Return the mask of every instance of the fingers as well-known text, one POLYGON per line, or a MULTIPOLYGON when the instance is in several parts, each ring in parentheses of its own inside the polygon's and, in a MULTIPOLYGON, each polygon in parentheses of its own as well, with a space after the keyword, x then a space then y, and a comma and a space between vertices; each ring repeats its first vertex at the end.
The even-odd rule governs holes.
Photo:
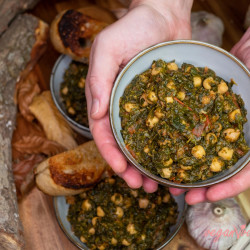
POLYGON ((250 68, 250 26, 238 43, 234 46, 230 52, 240 59, 247 67, 249 70, 250 68))
POLYGON ((216 201, 220 200, 237 195, 245 190, 250 187, 250 181, 249 183, 250 177, 250 163, 248 163, 248 165, 241 171, 239 173, 228 180, 221 183, 213 186, 208 189, 206 196, 209 201, 216 201))
POLYGON ((183 189, 175 188, 170 187, 169 190, 172 195, 177 196, 182 194, 187 191, 187 189, 183 189))
POLYGON ((207 189, 208 188, 196 188, 194 189, 193 189, 187 192, 186 196, 185 197, 186 202, 190 205, 192 205, 203 202, 207 201, 206 195, 207 189))
POLYGON ((126 170, 126 171, 119 175, 121 177, 125 180, 129 187, 133 189, 136 189, 141 187, 143 183, 143 179, 141 174, 136 170, 133 167, 129 166, 128 166, 126 170))
POLYGON ((109 104, 110 94, 112 89, 113 83, 119 70, 119 64, 114 57, 114 52, 110 50, 112 49, 109 43, 110 42, 105 32, 99 34, 99 35, 95 40, 92 46, 90 60, 90 64, 88 72, 87 81, 87 85, 89 85, 90 91, 92 98, 90 109, 90 114, 93 119, 99 119, 103 117, 107 112, 109 104))
POLYGON ((105 117, 99 120, 90 121, 93 123, 91 131, 94 138, 96 144, 100 152, 103 157, 116 173, 122 173, 126 170, 127 166, 127 162, 125 158, 118 148, 111 131, 108 115, 105 116, 105 117))
POLYGON ((145 192, 150 193, 151 193, 155 192, 158 188, 158 184, 154 181, 146 177, 143 177, 143 187, 145 191, 145 192))

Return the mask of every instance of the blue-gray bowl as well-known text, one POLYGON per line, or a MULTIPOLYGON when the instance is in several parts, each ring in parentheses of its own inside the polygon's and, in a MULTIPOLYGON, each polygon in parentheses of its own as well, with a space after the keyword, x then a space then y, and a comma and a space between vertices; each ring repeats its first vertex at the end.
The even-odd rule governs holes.
POLYGON ((144 50, 134 57, 124 68, 120 73, 115 81, 111 95, 110 104, 110 122, 112 131, 115 139, 120 149, 132 165, 144 175, 163 185, 180 188, 206 187, 226 180, 233 176, 243 169, 250 160, 250 151, 243 157, 232 167, 206 180, 192 183, 176 183, 163 178, 158 175, 152 174, 136 161, 126 148, 121 133, 121 119, 119 115, 119 102, 120 98, 123 94, 125 89, 135 76, 145 71, 150 68, 153 61, 156 60, 161 59, 165 61, 175 61, 179 66, 183 63, 189 63, 198 67, 207 67, 215 71, 216 74, 227 81, 233 78, 238 85, 233 87, 234 92, 241 95, 245 103, 245 108, 249 111, 247 115, 248 122, 244 125, 244 131, 247 144, 250 145, 250 100, 249 96, 250 92, 250 73, 246 66, 230 53, 216 46, 202 42, 190 40, 178 40, 161 43, 144 50))

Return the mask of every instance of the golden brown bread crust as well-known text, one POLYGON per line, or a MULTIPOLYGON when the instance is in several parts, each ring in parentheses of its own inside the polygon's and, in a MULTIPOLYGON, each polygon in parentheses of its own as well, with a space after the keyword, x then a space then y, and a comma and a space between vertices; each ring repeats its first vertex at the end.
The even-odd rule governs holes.
POLYGON ((84 14, 84 9, 74 10, 66 10, 58 14, 51 24, 50 32, 50 36, 53 46, 61 53, 66 54, 70 56, 75 60, 84 62, 88 61, 90 50, 92 43, 97 34, 108 25, 108 23, 96 20, 84 14))
POLYGON ((72 195, 77 194, 83 192, 87 188, 92 186, 98 182, 107 171, 111 171, 109 167, 102 157, 98 151, 94 141, 90 141, 83 144, 72 150, 59 154, 55 156, 51 157, 40 164, 35 168, 35 177, 36 183, 39 189, 45 193, 51 195, 72 195))
POLYGON ((47 138, 58 143, 68 150, 73 149, 78 146, 74 138, 74 133, 70 127, 56 107, 51 96, 51 92, 48 90, 41 93, 41 94, 34 97, 31 104, 29 106, 30 111, 36 118, 42 126, 47 138))

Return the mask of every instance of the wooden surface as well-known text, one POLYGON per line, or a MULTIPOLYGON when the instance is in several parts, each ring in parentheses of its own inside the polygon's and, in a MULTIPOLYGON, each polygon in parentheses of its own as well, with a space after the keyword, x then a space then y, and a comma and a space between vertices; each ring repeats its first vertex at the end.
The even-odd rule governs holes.
MULTIPOLYGON (((35 188, 19 205, 20 215, 25 229, 26 247, 27 250, 60 250, 77 249, 67 238, 58 225, 55 215, 52 202, 52 197, 45 195, 35 188)), ((238 41, 244 32, 243 26, 245 14, 250 0, 232 0, 228 1, 224 0, 194 0, 193 11, 205 10, 209 12, 213 13, 221 18, 224 24, 225 28, 223 39, 223 49, 230 50, 234 44, 238 41)), ((58 12, 67 8, 78 8, 93 3, 93 1, 87 0, 62 1, 58 0, 41 0, 39 4, 30 12, 50 24, 58 12)), ((43 90, 49 89, 49 80, 51 71, 54 64, 59 55, 53 48, 50 42, 47 51, 41 59, 37 67, 41 79, 41 86, 43 90)), ((202 249, 197 246, 192 238, 188 234, 185 223, 180 231, 167 247, 165 249, 174 250, 189 249, 191 250, 202 249)))

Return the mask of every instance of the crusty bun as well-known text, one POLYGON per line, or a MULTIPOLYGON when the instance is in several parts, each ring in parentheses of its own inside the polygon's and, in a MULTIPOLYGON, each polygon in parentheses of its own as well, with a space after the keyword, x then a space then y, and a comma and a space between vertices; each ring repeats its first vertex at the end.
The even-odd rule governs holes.
POLYGON ((83 144, 72 150, 51 157, 44 161, 36 167, 34 171, 36 184, 40 190, 49 195, 55 196, 64 195, 74 195, 83 192, 85 189, 90 187, 97 183, 104 175, 112 171, 100 154, 93 140, 83 144))
MULTIPOLYGON (((97 20, 90 16, 94 9, 90 8, 83 8, 76 10, 71 9, 60 12, 53 21, 50 28, 50 36, 52 43, 56 50, 63 54, 67 54, 75 60, 87 63, 88 61, 91 46, 96 35, 110 23, 112 22, 112 17, 108 18, 106 11, 102 11, 105 13, 105 20, 109 20, 107 22, 97 20), (86 12, 91 14, 89 15, 84 13, 86 12)), ((103 12, 98 8, 99 12, 103 12)))

